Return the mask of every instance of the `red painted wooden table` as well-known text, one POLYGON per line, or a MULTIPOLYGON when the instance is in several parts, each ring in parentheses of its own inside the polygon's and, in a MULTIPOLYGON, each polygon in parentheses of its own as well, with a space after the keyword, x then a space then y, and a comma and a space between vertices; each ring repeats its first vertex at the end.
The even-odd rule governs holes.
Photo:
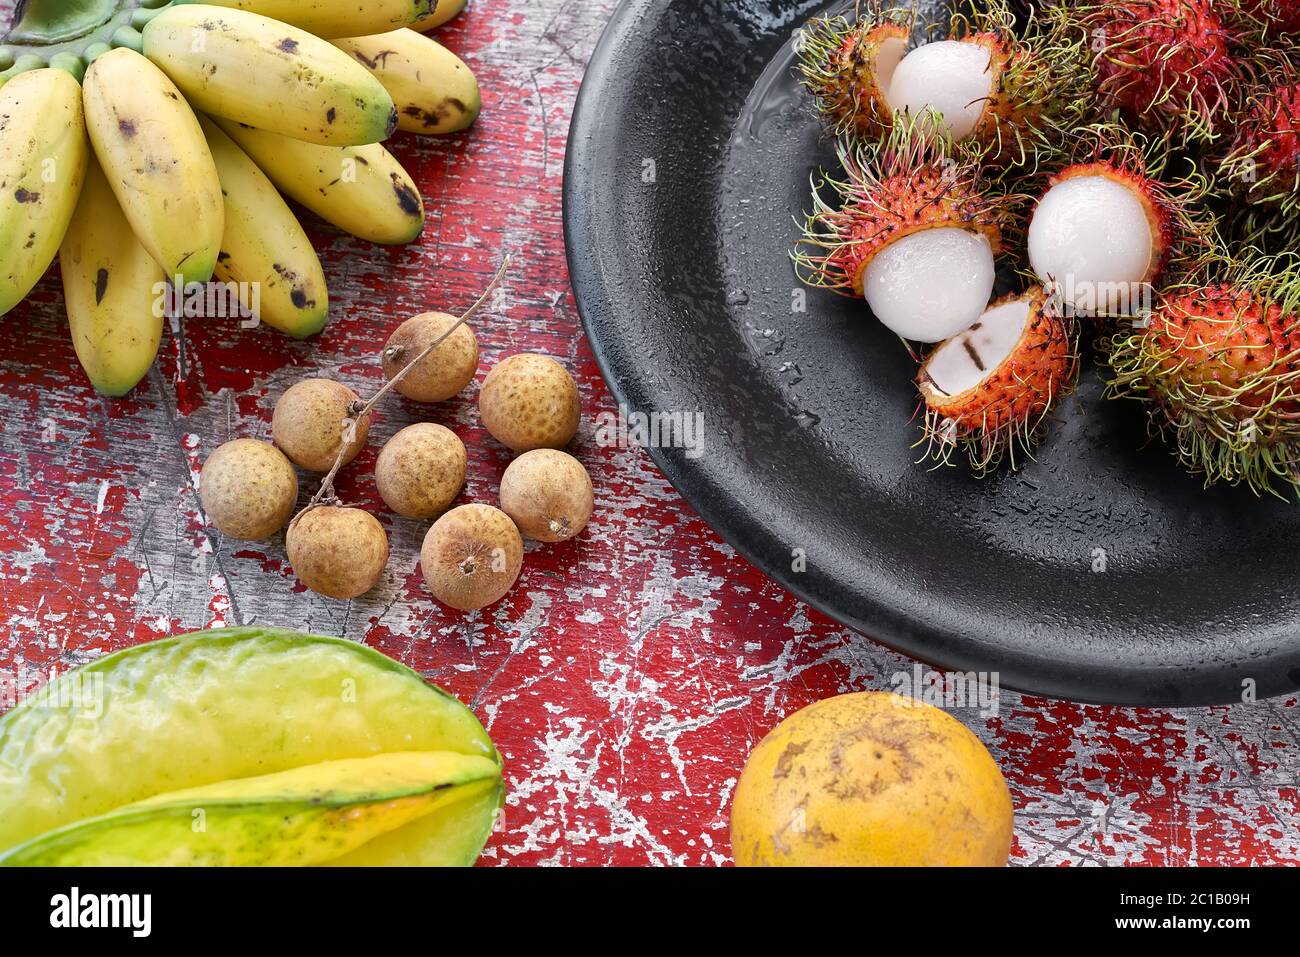
MULTIPOLYGON (((57 275, 49 274, 27 302, 0 321, 0 670, 31 687, 42 675, 157 636, 220 624, 264 623, 359 639, 412 666, 472 705, 505 755, 510 793, 505 823, 489 844, 484 862, 505 864, 721 864, 729 861, 728 814, 734 784, 750 748, 783 716, 826 695, 884 686, 910 662, 804 607, 750 566, 689 511, 642 451, 598 447, 593 419, 613 407, 581 332, 565 269, 560 199, 566 131, 582 72, 614 0, 474 0, 468 13, 438 34, 475 69, 484 90, 484 116, 471 133, 436 140, 399 136, 393 147, 421 186, 430 214, 420 243, 392 250, 366 245, 305 216, 330 278, 333 319, 323 335, 305 344, 228 320, 191 321, 181 338, 167 336, 157 369, 130 397, 115 401, 95 396, 78 367, 67 333, 57 275), (473 300, 507 250, 516 257, 503 300, 475 323, 485 353, 478 380, 501 357, 519 351, 545 351, 566 363, 581 383, 586 419, 574 449, 592 471, 598 500, 594 520, 581 539, 555 548, 530 545, 519 587, 501 604, 470 618, 452 614, 429 599, 416 566, 425 524, 392 517, 378 500, 372 474, 377 449, 401 426, 429 417, 455 428, 470 449, 470 480, 462 501, 492 502, 508 456, 479 426, 475 386, 458 399, 429 410, 390 395, 380 407, 367 451, 341 475, 339 492, 379 514, 392 538, 393 559, 378 589, 358 601, 337 602, 305 592, 286 565, 282 537, 261 546, 229 542, 207 531, 194 488, 201 462, 217 444, 236 436, 267 437, 273 402, 298 377, 332 375, 369 395, 381 382, 377 355, 400 319, 427 309, 461 310, 473 300)), ((998 716, 955 711, 988 744, 1012 785, 1017 813, 1016 862, 1030 864, 1244 864, 1300 861, 1300 708, 1295 697, 1239 706, 1173 711, 1088 707, 1003 692, 998 716)))

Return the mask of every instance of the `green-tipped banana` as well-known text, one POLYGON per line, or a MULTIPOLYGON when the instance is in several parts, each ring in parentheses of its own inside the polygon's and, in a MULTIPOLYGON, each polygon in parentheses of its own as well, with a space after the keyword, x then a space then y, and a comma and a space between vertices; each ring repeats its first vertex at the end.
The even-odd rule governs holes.
POLYGON ((468 0, 436 0, 433 11, 411 24, 412 28, 421 31, 428 31, 444 24, 460 14, 465 8, 468 0))
MULTIPOLYGON (((412 24, 433 14, 434 0, 206 0, 211 5, 247 11, 290 24, 317 36, 328 39, 381 33, 412 24)), ((173 0, 179 4, 190 4, 201 0, 173 0)))
POLYGON ((67 860, 54 850, 91 846, 89 831, 68 839, 88 819, 109 819, 122 826, 147 818, 160 829, 135 830, 129 845, 101 844, 106 859, 197 859, 196 846, 208 862, 247 863, 249 853, 280 863, 294 847, 323 860, 317 839, 327 833, 339 839, 336 863, 471 864, 490 832, 503 796, 499 756, 483 727, 468 709, 409 669, 362 644, 274 629, 249 627, 210 630, 132 647, 61 675, 0 717, 0 855, 67 860), (303 829, 284 829, 276 814, 309 795, 326 799, 339 817, 386 799, 419 803, 440 783, 457 793, 413 819, 371 819, 370 839, 358 847, 345 819, 330 824, 294 817, 303 829), (276 847, 239 848, 239 837, 256 834, 276 847), (179 813, 187 833, 180 835, 164 820, 179 813), (198 837, 188 830, 202 821, 208 835, 198 837), (454 752, 455 758, 428 754, 454 752))
POLYGON ((415 240, 424 225, 424 206, 415 184, 392 155, 380 144, 341 148, 319 146, 225 120, 217 122, 284 193, 329 222, 358 237, 380 244, 403 244, 415 240))
POLYGON ((174 81, 197 110, 318 144, 340 146, 367 144, 385 140, 398 126, 392 98, 376 78, 329 42, 292 26, 247 11, 197 4, 168 7, 144 28, 143 52, 174 81))
POLYGON ((225 200, 225 229, 215 273, 222 282, 239 284, 245 308, 252 309, 261 321, 293 337, 303 338, 321 331, 328 318, 328 296, 325 276, 312 244, 276 188, 246 153, 208 118, 199 119, 217 168, 225 200))
POLYGON ((459 57, 432 39, 410 29, 401 29, 376 36, 361 36, 334 41, 335 45, 353 57, 379 80, 392 97, 398 111, 399 128, 405 131, 427 134, 450 133, 468 128, 479 115, 481 103, 479 87, 475 76, 459 57))
POLYGON ((123 48, 102 55, 89 66, 83 83, 87 130, 102 168, 135 234, 170 279, 179 276, 186 282, 206 282, 213 274, 224 226, 224 211, 218 174, 195 115, 168 77, 137 52, 123 48))
POLYGON ((54 258, 72 217, 82 186, 89 152, 83 118, 81 92, 75 79, 62 70, 42 69, 18 75, 0 89, 0 316, 9 311, 27 295, 54 258))
POLYGON ((330 862, 363 848, 370 842, 428 818, 453 829, 458 840, 441 842, 438 864, 467 865, 474 861, 491 818, 472 813, 474 798, 499 799, 501 768, 491 758, 440 751, 436 752, 399 752, 329 762, 163 794, 48 833, 0 855, 1 866, 309 866, 330 862))
POLYGON ((130 391, 147 373, 155 359, 162 333, 163 313, 156 305, 164 278, 163 271, 137 239, 99 165, 91 159, 75 215, 62 244, 59 259, 70 331, 76 353, 92 385, 103 394, 118 396, 130 391))

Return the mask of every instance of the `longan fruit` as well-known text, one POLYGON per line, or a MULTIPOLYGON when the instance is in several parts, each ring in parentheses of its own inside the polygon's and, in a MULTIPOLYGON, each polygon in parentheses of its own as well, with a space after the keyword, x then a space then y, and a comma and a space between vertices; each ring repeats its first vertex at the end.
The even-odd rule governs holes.
POLYGON ((580 533, 589 521, 593 508, 593 488, 587 471, 577 459, 565 452, 549 449, 539 449, 522 454, 506 469, 500 484, 501 507, 528 538, 544 542, 564 541, 580 533))
POLYGON ((562 365, 550 357, 534 354, 522 353, 507 358, 494 367, 485 379, 480 394, 480 412, 485 426, 491 435, 513 451, 524 452, 539 448, 560 448, 567 445, 576 433, 580 418, 580 400, 575 381, 562 365))
POLYGON ((280 450, 268 442, 243 438, 226 442, 215 450, 203 465, 200 477, 200 500, 207 518, 215 528, 228 538, 248 541, 269 538, 283 528, 293 513, 298 498, 298 481, 293 466, 280 450))
MULTIPOLYGON (((281 396, 274 409, 272 421, 272 435, 276 445, 297 465, 309 471, 328 472, 333 466, 342 442, 343 429, 351 406, 360 400, 355 392, 341 383, 324 378, 309 378, 296 383, 281 396)), ((343 465, 351 462, 366 444, 369 426, 369 414, 357 421, 354 437, 343 457, 343 465)))
POLYGON ((417 423, 402 429, 385 444, 378 457, 375 470, 376 482, 380 496, 394 513, 409 518, 432 518, 442 513, 458 495, 465 484, 467 461, 465 446, 455 433, 441 425, 430 423, 417 423))
POLYGON ((522 567, 523 543, 518 529, 508 515, 493 506, 470 504, 452 509, 435 522, 426 535, 421 552, 421 566, 427 586, 437 601, 461 611, 474 611, 492 604, 501 599, 514 585, 522 567))
MULTIPOLYGON (((473 379, 477 371, 479 359, 479 346, 475 333, 467 324, 463 324, 432 352, 398 381, 394 388, 403 395, 417 402, 432 403, 446 400, 460 393, 473 379)), ((437 311, 414 316, 402 323, 389 338, 382 356, 383 370, 386 380, 391 380, 457 321, 458 317, 437 311)))
POLYGON ((286 549, 290 563, 299 580, 312 591, 335 599, 351 599, 370 591, 380 580, 389 556, 389 542, 383 527, 373 515, 361 509, 337 506, 318 506, 303 513, 290 527, 286 537, 286 549))

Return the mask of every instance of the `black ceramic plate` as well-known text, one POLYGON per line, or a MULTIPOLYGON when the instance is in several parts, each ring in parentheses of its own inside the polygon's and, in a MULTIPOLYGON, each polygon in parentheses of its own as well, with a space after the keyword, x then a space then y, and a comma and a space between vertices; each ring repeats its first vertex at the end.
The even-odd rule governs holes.
POLYGON ((1057 697, 1123 704, 1182 705, 1237 702, 1251 686, 1261 698, 1300 687, 1300 508, 1229 487, 1207 490, 1177 467, 1160 442, 1149 443, 1138 405, 1101 401, 1098 374, 1089 361, 1079 391, 1063 407, 1034 464, 977 481, 962 466, 933 471, 916 464, 913 367, 896 340, 857 302, 809 291, 806 312, 794 311, 796 283, 787 256, 812 169, 827 159, 828 148, 789 74, 791 33, 825 3, 772 0, 624 0, 593 56, 573 120, 565 182, 566 233, 573 284, 595 354, 615 395, 631 410, 705 413, 704 454, 669 447, 650 450, 667 477, 720 534, 773 578, 816 607, 894 648, 943 668, 999 672, 1003 685, 1057 697), (807 570, 796 572, 796 549, 806 554, 807 570))

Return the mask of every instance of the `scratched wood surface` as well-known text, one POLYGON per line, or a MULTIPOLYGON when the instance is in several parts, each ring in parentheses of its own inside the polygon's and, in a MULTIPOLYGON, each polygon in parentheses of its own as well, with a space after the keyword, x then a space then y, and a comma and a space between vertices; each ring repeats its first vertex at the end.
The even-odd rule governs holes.
MULTIPOLYGON (((393 148, 416 178, 430 208, 419 244, 386 250, 346 237, 304 214, 330 276, 333 319, 323 335, 305 344, 223 320, 190 323, 182 337, 167 336, 155 373, 126 400, 101 399, 86 385, 67 337, 57 276, 48 275, 29 301, 0 320, 0 669, 25 681, 158 636, 223 624, 266 623, 362 640, 424 673, 474 707, 505 755, 510 793, 505 823, 487 847, 486 864, 721 864, 729 861, 728 810, 737 777, 749 750, 782 716, 827 695, 882 686, 911 662, 807 609, 753 569, 688 510, 643 452, 597 447, 592 419, 613 407, 580 330, 565 268, 560 201, 565 138, 575 93, 613 0, 476 0, 439 38, 471 64, 484 88, 484 116, 473 132, 435 141, 399 136, 393 148), (368 448, 342 476, 340 494, 376 511, 392 537, 393 557, 380 587, 359 601, 335 602, 303 591, 288 568, 281 538, 257 546, 230 542, 206 530, 194 488, 202 459, 231 436, 267 437, 275 398, 302 375, 331 375, 368 394, 382 382, 376 358, 388 333, 403 317, 432 308, 458 311, 472 300, 507 250, 517 258, 502 303, 476 323, 484 354, 479 379, 501 356, 520 351, 548 352, 569 365, 581 384, 586 419, 574 449, 593 474, 598 507, 583 537, 560 547, 530 547, 520 584, 504 602, 475 617, 452 615, 426 596, 416 562, 425 524, 394 518, 381 507, 371 473, 381 442, 408 423, 430 418, 455 428, 470 449, 470 479, 462 501, 492 502, 509 455, 480 429, 475 391, 437 407, 421 408, 392 395, 380 408, 368 448)), ((1017 813, 1016 862, 1028 864, 1247 864, 1300 861, 1300 710, 1296 697, 1233 707, 1172 711, 1087 707, 1004 692, 997 716, 954 710, 989 746, 1011 783, 1017 813)))

